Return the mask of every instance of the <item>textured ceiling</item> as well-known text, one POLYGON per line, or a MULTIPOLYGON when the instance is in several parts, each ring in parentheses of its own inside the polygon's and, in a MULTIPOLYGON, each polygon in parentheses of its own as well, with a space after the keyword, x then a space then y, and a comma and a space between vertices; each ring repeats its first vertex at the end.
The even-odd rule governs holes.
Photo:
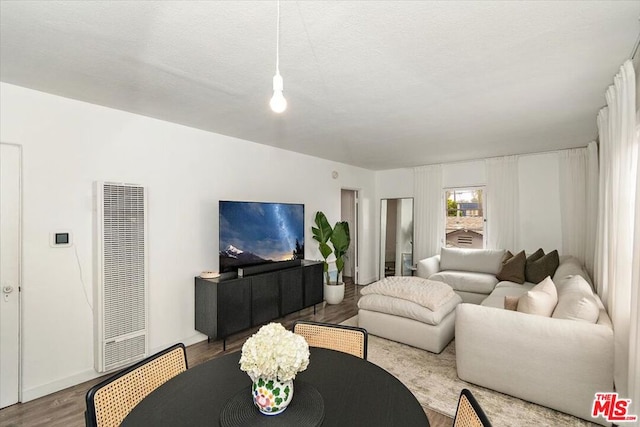
POLYGON ((374 1, 282 1, 281 10, 280 67, 290 108, 280 116, 268 109, 275 64, 276 1, 0 1, 0 80, 5 82, 295 151, 375 170, 582 146, 597 137, 596 113, 605 104, 604 93, 621 64, 629 58, 640 30, 640 1, 470 1, 374 1))

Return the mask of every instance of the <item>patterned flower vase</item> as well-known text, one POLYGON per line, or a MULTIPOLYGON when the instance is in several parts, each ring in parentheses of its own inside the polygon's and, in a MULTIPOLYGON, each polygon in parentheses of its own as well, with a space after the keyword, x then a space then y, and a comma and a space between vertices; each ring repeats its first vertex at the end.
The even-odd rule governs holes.
POLYGON ((269 415, 276 415, 282 413, 292 400, 294 391, 293 384, 293 380, 281 382, 276 379, 257 378, 253 383, 252 388, 252 395, 255 406, 259 409, 262 414, 269 415))

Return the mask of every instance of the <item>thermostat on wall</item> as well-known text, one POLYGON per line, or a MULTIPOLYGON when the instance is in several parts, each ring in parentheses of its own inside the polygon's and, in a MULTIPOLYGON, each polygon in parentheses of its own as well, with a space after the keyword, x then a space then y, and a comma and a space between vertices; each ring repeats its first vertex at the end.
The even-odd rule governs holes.
POLYGON ((70 231, 58 231, 50 234, 50 247, 68 247, 72 246, 72 235, 70 231))

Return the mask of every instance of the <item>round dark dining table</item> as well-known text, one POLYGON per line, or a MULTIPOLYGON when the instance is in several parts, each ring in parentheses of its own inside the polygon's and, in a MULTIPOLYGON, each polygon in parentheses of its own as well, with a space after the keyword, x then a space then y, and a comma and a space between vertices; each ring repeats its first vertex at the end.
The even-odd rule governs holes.
MULTIPOLYGON (((310 362, 307 370, 299 373, 294 381, 294 396, 291 405, 296 401, 296 382, 304 382, 311 385, 319 392, 324 404, 324 415, 323 426, 395 426, 410 427, 415 426, 428 427, 429 423, 425 412, 413 394, 396 378, 375 364, 348 354, 320 348, 310 348, 310 362)), ((220 426, 220 416, 227 403, 238 393, 245 389, 247 401, 252 401, 249 389, 252 379, 238 367, 241 352, 237 351, 208 361, 189 369, 165 383, 147 396, 130 412, 121 425, 125 427, 172 426, 220 426)), ((273 416, 261 415, 260 425, 282 426, 285 418, 281 418, 292 406, 282 414, 273 416)), ((247 409, 258 411, 254 406, 247 409)))

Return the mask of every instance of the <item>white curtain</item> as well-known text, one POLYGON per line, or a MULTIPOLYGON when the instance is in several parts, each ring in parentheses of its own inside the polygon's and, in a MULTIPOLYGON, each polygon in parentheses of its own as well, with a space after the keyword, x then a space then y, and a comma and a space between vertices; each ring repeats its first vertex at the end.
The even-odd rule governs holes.
POLYGON ((598 147, 597 142, 591 142, 587 148, 587 188, 586 201, 587 205, 586 210, 587 217, 586 243, 586 253, 585 266, 588 273, 591 277, 594 277, 594 265, 596 248, 597 232, 598 206, 599 184, 598 147))
POLYGON ((630 305, 631 303, 631 312, 629 338, 629 369, 628 376, 629 380, 628 389, 628 396, 632 401, 631 414, 636 414, 640 419, 640 110, 636 114, 636 126, 635 139, 636 155, 635 162, 636 170, 635 199, 634 238, 632 258, 633 260, 632 269, 631 292, 630 305))
POLYGON ((631 61, 626 61, 606 93, 607 106, 599 112, 598 121, 600 144, 600 184, 597 246, 594 270, 594 277, 598 292, 605 303, 614 325, 614 379, 617 392, 624 398, 634 398, 635 410, 638 409, 638 349, 637 312, 639 308, 638 289, 638 260, 640 256, 638 218, 638 200, 640 188, 638 182, 638 141, 636 137, 635 88, 635 74, 631 61))
POLYGON ((563 254, 574 255, 587 269, 590 275, 593 276, 593 261, 595 254, 595 248, 597 213, 597 196, 598 192, 597 169, 597 144, 593 141, 588 148, 569 149, 558 152, 559 166, 562 237, 563 254))
POLYGON ((414 187, 415 217, 414 258, 415 262, 433 255, 439 254, 444 236, 444 198, 442 184, 442 168, 440 164, 414 168, 414 187))
POLYGON ((487 181, 486 192, 486 217, 487 249, 506 249, 512 251, 519 251, 519 228, 520 224, 519 209, 519 184, 518 161, 517 156, 505 156, 507 157, 491 158, 486 160, 487 181))

